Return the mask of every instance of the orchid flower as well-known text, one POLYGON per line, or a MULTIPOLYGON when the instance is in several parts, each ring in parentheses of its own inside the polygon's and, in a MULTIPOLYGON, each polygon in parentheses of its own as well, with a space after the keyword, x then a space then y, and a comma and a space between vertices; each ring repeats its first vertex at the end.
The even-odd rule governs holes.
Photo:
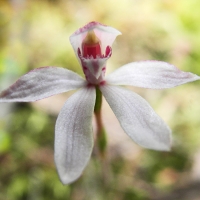
MULTIPOLYGON (((55 162, 60 179, 63 184, 68 184, 80 177, 90 158, 93 147, 92 119, 95 106, 97 109, 96 113, 100 113, 100 107, 96 106, 98 99, 98 94, 103 95, 113 111, 125 133, 129 135, 135 142, 143 147, 150 149, 168 151, 171 145, 171 132, 169 128, 144 99, 135 93, 122 87, 124 85, 155 89, 162 89, 169 88, 200 79, 197 75, 187 72, 183 72, 174 66, 165 62, 157 61, 144 61, 128 63, 115 71, 106 77, 105 76, 107 60, 111 57, 112 51, 112 44, 117 36, 121 34, 119 31, 111 27, 103 25, 97 22, 90 22, 70 36, 70 41, 77 57, 83 70, 85 76, 85 80, 77 74, 67 69, 56 67, 45 67, 34 69, 20 78, 11 86, 0 94, 0 102, 30 102, 39 100, 54 95, 76 89, 80 89, 67 100, 60 112, 57 119, 55 129, 55 162)), ((101 117, 97 115, 97 120, 101 117)), ((99 120, 101 128, 101 120, 99 120)))

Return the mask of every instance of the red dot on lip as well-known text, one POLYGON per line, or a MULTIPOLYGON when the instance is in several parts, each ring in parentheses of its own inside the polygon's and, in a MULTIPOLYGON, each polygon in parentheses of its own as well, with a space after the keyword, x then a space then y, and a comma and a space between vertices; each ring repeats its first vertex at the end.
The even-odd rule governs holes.
POLYGON ((101 80, 100 85, 105 85, 106 81, 102 81, 101 80))

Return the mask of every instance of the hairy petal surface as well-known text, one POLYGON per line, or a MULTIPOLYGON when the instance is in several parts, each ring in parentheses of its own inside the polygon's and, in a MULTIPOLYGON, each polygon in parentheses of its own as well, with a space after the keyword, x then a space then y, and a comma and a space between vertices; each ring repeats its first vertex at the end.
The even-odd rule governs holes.
POLYGON ((11 86, 0 94, 0 102, 14 102, 18 101, 23 102, 27 102, 39 100, 53 95, 65 92, 72 90, 77 89, 86 85, 86 81, 77 74, 69 70, 63 68, 55 67, 41 67, 43 68, 39 68, 35 69, 24 75, 20 78, 11 86))
POLYGON ((143 98, 136 94, 119 86, 104 85, 100 87, 100 89, 115 114, 121 125, 124 131, 137 143, 142 146, 146 148, 157 150, 162 150, 166 151, 170 150, 170 143, 171 132, 167 125, 164 122, 155 112, 151 107, 143 98))
POLYGON ((92 118, 94 109, 95 99, 95 88, 92 87, 88 88, 84 88, 80 90, 70 97, 66 102, 60 113, 56 122, 55 133, 55 153, 54 157, 59 176, 63 184, 68 184, 76 180, 81 174, 88 162, 91 155, 92 150, 93 146, 92 125, 92 118))
POLYGON ((194 74, 188 72, 184 72, 180 70, 174 66, 165 62, 157 61, 142 61, 138 62, 135 62, 127 64, 121 67, 106 77, 106 81, 110 84, 119 85, 129 85, 139 87, 155 89, 162 89, 174 87, 185 83, 194 81, 200 79, 200 77, 194 74))

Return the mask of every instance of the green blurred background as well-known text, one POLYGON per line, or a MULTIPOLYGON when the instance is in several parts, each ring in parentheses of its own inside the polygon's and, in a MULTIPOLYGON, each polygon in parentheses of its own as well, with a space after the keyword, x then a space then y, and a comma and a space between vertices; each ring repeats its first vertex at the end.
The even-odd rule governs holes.
MULTIPOLYGON (((55 167, 53 159, 54 129, 56 119, 59 111, 67 98, 71 93, 63 94, 33 103, 13 103, 0 105, 0 200, 108 200, 200 200, 200 98, 199 81, 171 89, 163 90, 155 90, 131 88, 145 98, 172 129, 173 135, 173 147, 171 152, 158 152, 144 149, 135 144, 121 129, 114 115, 105 101, 103 105, 103 119, 108 135, 107 157, 104 161, 98 157, 95 150, 89 163, 81 178, 71 185, 63 186, 59 180, 55 167)), ((113 46, 113 56, 108 62, 107 69, 108 73, 129 62, 141 60, 162 60, 176 65, 179 69, 192 72, 200 75, 200 7, 199 0, 125 0, 121 1, 111 0, 24 0, 0 0, 0 90, 4 89, 15 81, 22 75, 32 69, 44 66, 61 66, 72 70, 83 76, 82 72, 69 41, 69 37, 75 30, 89 22, 94 20, 113 27, 121 31, 122 35, 117 38, 113 46)))

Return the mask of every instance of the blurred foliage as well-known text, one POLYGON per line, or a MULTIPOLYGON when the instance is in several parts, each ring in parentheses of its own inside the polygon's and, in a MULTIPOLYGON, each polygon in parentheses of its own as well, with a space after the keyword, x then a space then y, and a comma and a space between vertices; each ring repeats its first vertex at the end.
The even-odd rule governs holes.
MULTIPOLYGON (((81 178, 71 185, 63 186, 58 179, 53 159, 54 125, 59 111, 52 113, 33 104, 20 103, 0 105, 0 200, 38 200, 61 199, 86 200, 91 199, 100 200, 104 199, 123 200, 145 200, 170 192, 175 188, 185 184, 192 180, 193 170, 196 161, 194 156, 199 152, 200 144, 200 103, 199 81, 170 90, 154 92, 147 90, 138 91, 145 97, 172 128, 174 141, 172 152, 155 152, 137 147, 140 152, 137 159, 128 159, 119 154, 112 155, 111 148, 108 148, 108 156, 106 160, 102 160, 94 153, 90 162, 81 178)), ((200 5, 198 0, 160 0, 153 1, 141 0, 127 0, 117 2, 113 0, 79 0, 75 2, 70 0, 9 0, 0 0, 0 86, 1 90, 12 83, 21 75, 35 68, 48 65, 65 67, 83 75, 68 39, 70 35, 77 29, 90 21, 95 20, 114 27, 121 31, 123 35, 117 38, 113 46, 113 57, 109 60, 107 72, 109 72, 129 62, 140 60, 161 60, 169 62, 186 71, 190 71, 200 75, 200 28, 199 24, 200 18, 199 11, 200 5)), ((121 149, 116 145, 115 149, 121 149)))

